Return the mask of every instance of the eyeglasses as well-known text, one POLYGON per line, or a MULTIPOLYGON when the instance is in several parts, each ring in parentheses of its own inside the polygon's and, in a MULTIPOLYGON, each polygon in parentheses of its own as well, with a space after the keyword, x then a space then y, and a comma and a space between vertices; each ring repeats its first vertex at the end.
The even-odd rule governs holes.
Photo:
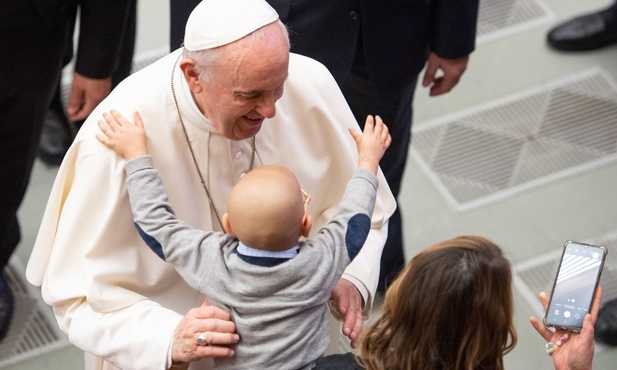
POLYGON ((311 196, 305 191, 302 188, 301 191, 304 198, 304 202, 305 212, 308 213, 308 207, 311 200, 311 196))

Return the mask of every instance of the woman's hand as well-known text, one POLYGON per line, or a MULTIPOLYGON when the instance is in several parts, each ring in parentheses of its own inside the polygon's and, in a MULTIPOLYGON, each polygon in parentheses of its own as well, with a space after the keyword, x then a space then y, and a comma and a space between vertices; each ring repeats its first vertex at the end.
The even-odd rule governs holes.
MULTIPOLYGON (((602 293, 602 288, 598 286, 596 290, 590 311, 584 318, 582 330, 578 333, 560 329, 553 331, 546 327, 541 321, 534 317, 530 317, 530 322, 536 331, 548 342, 557 343, 559 340, 561 344, 551 353, 556 370, 591 370, 595 346, 594 341, 594 327, 600 305, 602 293)), ((549 298, 545 292, 541 292, 539 296, 542 304, 545 310, 548 308, 549 298)))

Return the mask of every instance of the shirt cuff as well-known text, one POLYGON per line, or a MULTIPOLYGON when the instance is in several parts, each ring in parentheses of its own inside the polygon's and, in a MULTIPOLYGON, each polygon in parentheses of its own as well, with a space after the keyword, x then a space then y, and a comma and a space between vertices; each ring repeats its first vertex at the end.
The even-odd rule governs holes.
POLYGON ((166 369, 169 369, 173 367, 172 353, 173 343, 174 338, 172 335, 172 338, 169 344, 168 351, 166 366, 166 369))

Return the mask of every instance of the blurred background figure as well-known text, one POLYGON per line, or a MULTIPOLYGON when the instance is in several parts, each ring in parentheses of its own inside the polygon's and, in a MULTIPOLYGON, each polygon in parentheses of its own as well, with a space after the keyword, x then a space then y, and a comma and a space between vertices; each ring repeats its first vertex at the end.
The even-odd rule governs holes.
POLYGON ((600 343, 612 346, 617 346, 617 299, 612 299, 605 304, 599 311, 597 320, 595 326, 595 339, 600 343))

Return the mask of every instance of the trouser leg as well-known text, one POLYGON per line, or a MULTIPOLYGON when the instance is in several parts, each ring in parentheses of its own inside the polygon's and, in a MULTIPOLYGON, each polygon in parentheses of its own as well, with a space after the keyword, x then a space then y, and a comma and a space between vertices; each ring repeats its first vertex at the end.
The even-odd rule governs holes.
POLYGON ((0 270, 5 266, 20 240, 20 232, 17 216, 17 212, 27 189, 31 170, 36 156, 41 129, 47 107, 50 102, 59 79, 62 66, 63 46, 67 30, 64 21, 54 27, 48 27, 41 21, 34 24, 29 24, 11 29, 0 29, 0 75, 0 190, 0 266, 0 270))
MULTIPOLYGON (((380 166, 390 187, 393 194, 397 200, 406 163, 411 137, 413 88, 409 88, 406 92, 401 92, 388 97, 378 96, 372 91, 368 77, 363 69, 356 66, 349 81, 341 86, 344 95, 358 123, 363 127, 367 114, 379 115, 387 126, 392 137, 392 142, 381 161, 380 166)), ((405 264, 403 245, 402 219, 400 210, 398 206, 389 221, 388 236, 382 255, 378 290, 383 292, 389 283, 394 279, 405 264)))

